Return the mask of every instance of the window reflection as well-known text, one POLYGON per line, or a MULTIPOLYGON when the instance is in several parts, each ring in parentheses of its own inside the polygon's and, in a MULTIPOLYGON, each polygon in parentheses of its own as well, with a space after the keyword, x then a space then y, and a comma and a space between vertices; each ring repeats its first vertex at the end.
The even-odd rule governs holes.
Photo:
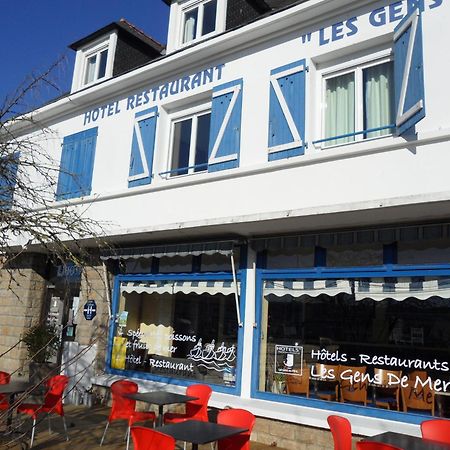
POLYGON ((113 345, 111 363, 112 368, 123 370, 131 370, 169 377, 200 380, 204 382, 231 386, 235 386, 235 370, 237 354, 237 325, 234 298, 232 292, 231 282, 216 281, 192 282, 177 281, 175 282, 127 282, 122 285, 113 345))
POLYGON ((297 385, 309 383, 298 395, 330 401, 337 401, 393 410, 450 416, 448 397, 441 392, 450 392, 449 360, 450 332, 448 325, 450 317, 450 284, 448 279, 413 277, 346 280, 291 280, 265 281, 263 295, 259 390, 292 395, 292 377, 297 377, 297 385))

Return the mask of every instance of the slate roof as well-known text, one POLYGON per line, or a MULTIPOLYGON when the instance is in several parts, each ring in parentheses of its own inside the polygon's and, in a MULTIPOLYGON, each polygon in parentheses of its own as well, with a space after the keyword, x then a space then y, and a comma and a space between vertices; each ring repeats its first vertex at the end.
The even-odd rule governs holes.
POLYGON ((117 22, 113 22, 83 38, 69 45, 69 48, 76 50, 103 35, 113 30, 120 30, 128 34, 141 41, 152 48, 157 52, 161 54, 164 50, 165 46, 146 34, 126 20, 122 18, 117 22))

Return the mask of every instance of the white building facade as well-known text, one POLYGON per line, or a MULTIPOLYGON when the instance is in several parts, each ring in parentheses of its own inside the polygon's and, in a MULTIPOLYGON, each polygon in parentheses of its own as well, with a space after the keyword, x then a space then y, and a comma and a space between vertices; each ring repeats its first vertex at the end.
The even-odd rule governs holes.
MULTIPOLYGON (((105 236, 112 248, 102 250, 101 258, 113 281, 110 291, 96 300, 106 313, 103 325, 108 337, 92 382, 108 386, 117 376, 134 378, 147 389, 164 386, 179 392, 192 383, 209 383, 213 389, 212 407, 244 407, 259 417, 325 429, 327 416, 333 412, 350 418, 355 433, 371 435, 388 429, 418 435, 420 422, 431 415, 449 417, 450 367, 450 188, 447 171, 450 130, 450 92, 441 74, 450 71, 450 60, 444 56, 450 9, 444 0, 394 1, 309 0, 266 11, 234 28, 227 25, 227 0, 172 1, 167 54, 115 77, 108 49, 117 42, 111 29, 78 47, 72 93, 35 113, 59 137, 48 142, 48 151, 61 161, 62 171, 55 191, 55 206, 80 204, 91 218, 108 222, 105 236), (303 393, 293 395, 295 383, 303 393)), ((79 313, 78 329, 88 326, 79 313)), ((90 331, 78 340, 86 346, 90 331)))

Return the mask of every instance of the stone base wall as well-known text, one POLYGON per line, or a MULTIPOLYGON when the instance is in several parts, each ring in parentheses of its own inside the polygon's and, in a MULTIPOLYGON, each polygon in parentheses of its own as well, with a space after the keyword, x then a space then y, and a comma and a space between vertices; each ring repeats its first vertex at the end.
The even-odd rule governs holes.
MULTIPOLYGON (((257 418, 250 440, 263 444, 289 450, 330 450, 334 449, 333 437, 329 430, 273 420, 274 419, 257 418)), ((354 437, 353 447, 355 448, 355 443, 360 438, 354 437)))
POLYGON ((27 374, 28 369, 26 348, 22 343, 18 344, 24 332, 41 319, 46 293, 46 281, 43 275, 46 267, 46 259, 41 255, 30 254, 21 257, 11 263, 9 269, 0 269, 0 356, 0 370, 12 373, 14 378, 27 374))
POLYGON ((76 340, 82 346, 96 345, 97 355, 94 371, 99 373, 104 371, 108 336, 109 332, 109 306, 108 302, 107 291, 112 284, 106 285, 103 268, 101 264, 94 266, 85 268, 84 276, 82 278, 80 298, 80 302, 81 310, 78 315, 77 323, 76 340), (82 306, 89 300, 94 300, 97 306, 97 313, 93 320, 88 321, 83 317, 82 306))

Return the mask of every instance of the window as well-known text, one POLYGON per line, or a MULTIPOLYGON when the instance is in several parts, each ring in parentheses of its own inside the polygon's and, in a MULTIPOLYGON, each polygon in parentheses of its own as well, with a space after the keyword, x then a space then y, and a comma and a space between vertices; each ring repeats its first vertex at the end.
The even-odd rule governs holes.
POLYGON ((157 376, 193 380, 199 380, 203 382, 234 387, 237 359, 237 341, 238 331, 233 284, 231 280, 197 279, 189 281, 150 280, 142 281, 135 280, 121 281, 116 324, 113 336, 111 359, 111 368, 118 370, 131 370, 157 376))
POLYGON ((172 122, 172 154, 170 176, 184 175, 207 170, 208 162, 208 155, 211 115, 210 111, 203 111, 195 113, 190 116, 179 119, 172 122))
POLYGON ((350 70, 345 70, 340 73, 328 75, 324 79, 324 138, 321 142, 328 146, 357 141, 364 139, 377 137, 389 134, 395 125, 393 71, 393 61, 386 60, 380 63, 376 64, 358 66, 350 70))
POLYGON ((97 133, 97 127, 65 137, 63 142, 58 182, 56 194, 56 200, 61 200, 80 197, 90 195, 91 189, 93 170, 97 133))
POLYGON ((199 38, 210 34, 216 31, 217 5, 217 0, 212 0, 198 4, 194 7, 183 10, 182 43, 188 43, 199 38))
POLYGON ((448 402, 444 404, 440 393, 450 392, 449 360, 450 333, 447 324, 450 319, 450 279, 443 276, 420 276, 390 278, 292 279, 267 279, 263 281, 262 315, 261 320, 259 390, 286 395, 290 393, 288 384, 293 378, 304 385, 303 393, 305 397, 343 403, 352 403, 381 410, 410 411, 425 414, 439 413, 449 418, 448 402), (384 382, 382 371, 388 374, 384 382))
POLYGON ((108 55, 108 48, 103 48, 92 53, 86 55, 84 75, 84 83, 85 85, 101 79, 106 76, 106 70, 108 55))

